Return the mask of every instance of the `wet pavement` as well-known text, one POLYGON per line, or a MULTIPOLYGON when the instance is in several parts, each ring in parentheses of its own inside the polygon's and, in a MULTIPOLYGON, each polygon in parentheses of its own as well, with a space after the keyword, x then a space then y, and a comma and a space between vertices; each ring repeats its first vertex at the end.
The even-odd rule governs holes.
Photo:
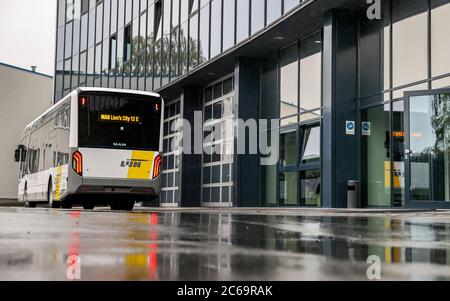
POLYGON ((74 267, 66 262, 76 258, 82 280, 367 280, 368 258, 376 255, 381 261, 381 280, 450 280, 450 212, 439 212, 382 213, 378 212, 355 213, 316 211, 287 212, 279 216, 276 211, 271 212, 227 211, 201 211, 139 210, 129 213, 104 210, 89 211, 12 208, 0 208, 0 280, 68 280, 67 273, 74 267))

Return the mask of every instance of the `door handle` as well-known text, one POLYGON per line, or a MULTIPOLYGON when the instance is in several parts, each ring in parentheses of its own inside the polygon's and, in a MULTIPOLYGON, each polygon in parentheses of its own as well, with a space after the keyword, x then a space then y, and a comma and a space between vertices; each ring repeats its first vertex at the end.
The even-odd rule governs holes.
POLYGON ((405 149, 405 155, 409 155, 412 154, 412 151, 408 149, 405 149))

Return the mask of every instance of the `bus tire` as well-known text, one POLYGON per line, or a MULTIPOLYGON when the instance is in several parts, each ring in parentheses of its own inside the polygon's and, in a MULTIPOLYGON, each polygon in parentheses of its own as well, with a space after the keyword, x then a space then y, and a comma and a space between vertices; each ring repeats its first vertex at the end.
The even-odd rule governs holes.
POLYGON ((86 203, 88 204, 83 204, 83 209, 86 210, 94 210, 95 208, 95 204, 93 203, 86 203))
POLYGON ((58 209, 61 207, 61 203, 57 201, 54 201, 53 194, 52 184, 52 180, 50 177, 48 185, 47 199, 49 206, 49 208, 58 209))
POLYGON ((72 209, 73 206, 72 203, 68 197, 62 201, 61 202, 61 208, 64 209, 72 209))
POLYGON ((132 211, 134 207, 135 203, 135 201, 133 200, 129 201, 127 201, 122 204, 122 210, 127 211, 132 211))
POLYGON ((110 205, 112 211, 132 211, 134 207, 135 203, 135 201, 133 200, 125 200, 123 201, 112 201, 110 205))
POLYGON ((36 208, 37 204, 35 203, 30 203, 28 200, 28 194, 27 187, 27 183, 25 183, 24 190, 24 197, 23 195, 24 201, 24 206, 27 208, 36 208))

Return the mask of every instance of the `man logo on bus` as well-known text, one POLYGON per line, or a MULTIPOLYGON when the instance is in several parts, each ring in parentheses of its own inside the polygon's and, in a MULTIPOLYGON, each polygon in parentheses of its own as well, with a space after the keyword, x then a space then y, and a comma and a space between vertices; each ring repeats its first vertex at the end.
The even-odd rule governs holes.
POLYGON ((148 160, 132 159, 128 159, 126 160, 121 162, 121 167, 134 168, 141 168, 143 162, 148 162, 148 160))

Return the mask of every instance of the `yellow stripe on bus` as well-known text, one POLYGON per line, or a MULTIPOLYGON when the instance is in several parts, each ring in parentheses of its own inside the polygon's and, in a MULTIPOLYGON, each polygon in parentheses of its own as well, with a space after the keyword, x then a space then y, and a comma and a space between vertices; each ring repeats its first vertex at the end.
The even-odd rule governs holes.
POLYGON ((58 201, 60 200, 61 196, 61 186, 62 170, 62 166, 58 166, 57 169, 56 177, 55 190, 55 200, 58 201))
POLYGON ((144 151, 133 151, 130 165, 128 168, 128 174, 127 179, 151 179, 151 170, 155 154, 154 152, 144 151))

